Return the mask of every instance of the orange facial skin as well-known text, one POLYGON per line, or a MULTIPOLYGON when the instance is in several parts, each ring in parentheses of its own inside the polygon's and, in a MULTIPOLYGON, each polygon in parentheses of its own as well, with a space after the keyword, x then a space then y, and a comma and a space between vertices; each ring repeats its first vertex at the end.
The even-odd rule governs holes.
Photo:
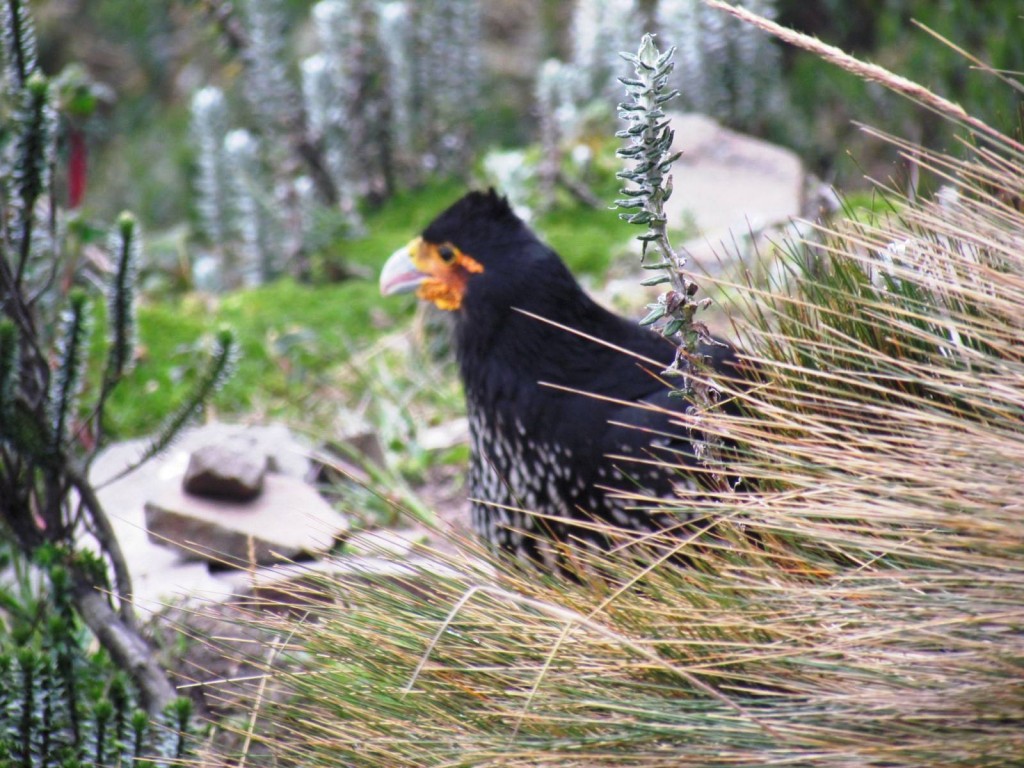
POLYGON ((469 278, 473 274, 483 273, 484 269, 482 265, 450 243, 436 244, 427 242, 418 237, 409 244, 409 254, 414 267, 425 276, 417 289, 417 297, 432 302, 442 310, 453 311, 460 308, 469 278))

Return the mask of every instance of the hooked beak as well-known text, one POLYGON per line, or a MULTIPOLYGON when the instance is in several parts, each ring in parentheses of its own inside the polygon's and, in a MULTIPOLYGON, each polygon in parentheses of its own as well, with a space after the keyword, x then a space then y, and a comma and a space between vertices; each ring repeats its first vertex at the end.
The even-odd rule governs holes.
POLYGON ((420 239, 416 238, 406 246, 397 250, 387 259, 380 273, 380 291, 383 296, 412 292, 429 276, 417 269, 411 256, 419 247, 420 239))

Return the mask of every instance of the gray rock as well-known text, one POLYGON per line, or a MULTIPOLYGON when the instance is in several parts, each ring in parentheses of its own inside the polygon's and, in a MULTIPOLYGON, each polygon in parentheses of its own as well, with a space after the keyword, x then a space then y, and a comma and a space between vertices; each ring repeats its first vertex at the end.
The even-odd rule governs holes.
POLYGON ((805 174, 799 157, 788 149, 722 127, 710 118, 697 114, 673 114, 671 118, 675 136, 673 150, 684 152, 673 168, 674 187, 672 196, 665 205, 670 227, 682 227, 689 222, 704 239, 730 244, 733 240, 801 215, 805 186, 805 174))
POLYGON ((383 447, 376 431, 370 430, 351 435, 345 438, 345 442, 349 444, 362 459, 363 463, 382 468, 386 466, 383 447))
MULTIPOLYGON (((215 422, 187 429, 167 451, 115 482, 109 481, 136 461, 148 444, 148 438, 110 445, 98 456, 91 469, 90 479, 99 485, 99 497, 120 542, 133 582, 135 607, 145 615, 160 610, 168 601, 225 600, 244 586, 248 576, 243 572, 211 572, 208 562, 185 558, 182 552, 195 556, 188 547, 170 548, 161 538, 150 536, 146 529, 146 502, 159 506, 184 494, 180 486, 191 453, 205 445, 235 439, 254 439, 261 446, 260 451, 268 457, 268 469, 302 481, 310 474, 309 444, 282 425, 252 426, 215 422)), ((329 543, 333 532, 347 528, 346 521, 333 510, 322 512, 327 521, 318 524, 316 515, 309 519, 296 507, 292 518, 301 517, 301 525, 313 528, 316 545, 329 543)), ((323 501, 317 496, 310 502, 322 508, 323 501)))
POLYGON ((255 498, 262 492, 268 463, 267 456, 252 439, 239 438, 200 447, 191 454, 183 480, 183 490, 193 495, 217 499, 245 501, 255 498))
MULTIPOLYGON (((672 149, 683 153, 672 168, 673 194, 664 206, 670 229, 684 232, 687 238, 671 233, 672 246, 687 259, 687 270, 695 275, 702 291, 699 297, 712 296, 716 303, 710 313, 703 313, 698 317, 718 332, 729 337, 733 331, 726 303, 731 299, 727 288, 718 289, 706 276, 723 279, 724 285, 745 280, 745 272, 772 268, 773 243, 782 241, 791 231, 792 220, 807 214, 807 175, 798 156, 788 149, 723 127, 709 117, 691 113, 670 115, 675 138, 672 149)), ((634 238, 628 244, 629 255, 613 280, 606 281, 596 299, 624 314, 645 315, 644 306, 664 290, 664 286, 653 288, 640 287, 640 281, 653 275, 639 268, 639 244, 634 238)))
POLYGON ((188 557, 235 567, 285 562, 325 553, 348 528, 348 520, 335 510, 312 488, 302 481, 283 475, 269 474, 265 476, 263 493, 248 502, 216 500, 190 495, 184 492, 179 482, 166 483, 154 493, 145 505, 145 524, 150 540, 176 549, 188 557))
POLYGON ((345 459, 355 461, 364 466, 371 466, 381 468, 386 466, 384 451, 377 433, 371 429, 364 429, 351 432, 331 442, 327 446, 328 451, 345 459))
POLYGON ((310 474, 312 445, 282 424, 258 425, 233 424, 218 422, 212 422, 187 431, 179 441, 175 443, 175 447, 184 447, 191 451, 206 445, 238 441, 251 448, 253 455, 261 454, 266 457, 266 467, 268 472, 288 475, 300 479, 308 479, 310 474))
POLYGON ((369 428, 351 432, 341 437, 327 442, 322 449, 313 456, 314 461, 319 465, 318 482, 353 482, 362 486, 372 481, 370 470, 386 467, 384 451, 377 433, 369 428))

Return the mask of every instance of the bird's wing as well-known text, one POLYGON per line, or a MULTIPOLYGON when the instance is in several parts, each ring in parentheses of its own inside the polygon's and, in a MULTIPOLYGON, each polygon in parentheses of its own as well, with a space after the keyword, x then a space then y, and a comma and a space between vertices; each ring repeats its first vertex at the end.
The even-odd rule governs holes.
MULTIPOLYGON (((650 383, 645 394, 609 404, 604 413, 606 425, 598 444, 599 462, 605 466, 610 466, 620 473, 628 486, 662 497, 670 495, 682 485, 697 490, 700 463, 694 452, 694 440, 701 438, 688 401, 675 395, 668 381, 661 379, 656 371, 649 371, 650 383)), ((700 351, 708 362, 711 374, 721 382, 750 382, 752 372, 740 363, 732 346, 717 343, 702 346, 700 351)), ((724 405, 727 412, 734 412, 734 405, 724 405)))

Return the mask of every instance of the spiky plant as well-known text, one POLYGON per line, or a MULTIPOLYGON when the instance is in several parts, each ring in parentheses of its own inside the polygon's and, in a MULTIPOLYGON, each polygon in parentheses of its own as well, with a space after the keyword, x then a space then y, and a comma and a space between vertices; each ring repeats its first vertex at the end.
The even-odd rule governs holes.
POLYGON ((354 215, 354 200, 370 195, 387 196, 393 193, 395 184, 393 105, 392 87, 386 60, 386 42, 381 31, 380 7, 365 0, 321 0, 311 11, 320 52, 303 64, 303 92, 310 123, 321 143, 340 194, 343 207, 354 215))
MULTIPOLYGON (((779 112, 784 98, 780 50, 770 36, 755 28, 707 6, 702 0, 661 0, 657 6, 657 25, 661 33, 660 42, 665 46, 673 45, 678 48, 677 65, 671 83, 681 94, 680 106, 717 118, 737 127, 750 128, 763 125, 766 119, 779 112)), ((775 2, 771 0, 755 0, 747 5, 754 12, 772 19, 775 14, 775 2)))
POLYGON ((62 564, 59 549, 45 546, 36 553, 34 564, 48 577, 42 582, 18 566, 16 579, 31 581, 30 597, 14 600, 4 593, 0 620, 0 764, 30 768, 85 765, 108 766, 176 756, 179 750, 189 748, 193 733, 190 710, 178 701, 156 721, 138 707, 138 697, 124 672, 113 668, 105 651, 94 649, 74 609, 72 575, 62 564), (129 738, 129 726, 135 724, 134 738, 129 738))
POLYGON ((571 32, 573 45, 571 63, 586 77, 579 97, 586 100, 598 99, 605 103, 612 103, 621 91, 618 81, 621 69, 610 53, 634 49, 636 41, 643 31, 632 0, 582 0, 577 4, 573 17, 571 32))
POLYGON ((293 128, 292 122, 297 109, 293 84, 288 69, 286 27, 281 0, 247 0, 243 5, 243 16, 248 34, 248 43, 245 54, 247 85, 243 90, 245 97, 258 120, 272 134, 287 135, 293 128))
POLYGON ((314 54, 301 61, 302 88, 303 98, 309 121, 310 130, 321 147, 326 169, 335 184, 349 184, 353 175, 349 167, 352 162, 343 127, 346 115, 337 98, 337 75, 324 54, 314 54))
POLYGON ((539 114, 538 131, 541 148, 541 158, 537 166, 538 188, 541 208, 551 208, 554 204, 557 183, 568 183, 562 172, 563 157, 571 147, 577 147, 581 138, 578 134, 582 121, 580 94, 584 75, 573 65, 550 58, 539 69, 535 91, 535 100, 539 114))
POLYGON ((423 64, 427 70, 430 85, 429 98, 437 143, 435 147, 437 170, 448 175, 467 176, 472 160, 472 122, 466 117, 479 108, 482 87, 482 31, 481 24, 482 4, 477 0, 433 0, 427 19, 428 37, 427 57, 423 64), (449 38, 449 45, 434 45, 433 41, 449 38))
POLYGON ((413 2, 397 1, 383 4, 380 19, 382 38, 390 76, 396 155, 401 154, 409 176, 416 178, 424 172, 466 177, 471 169, 473 132, 471 116, 478 105, 482 90, 481 31, 482 4, 477 0, 424 0, 413 2))
MULTIPOLYGON (((338 137, 348 135, 337 127, 348 123, 351 115, 331 101, 343 80, 335 70, 328 71, 325 56, 312 57, 302 65, 302 87, 296 87, 290 65, 285 10, 281 0, 247 0, 241 4, 209 3, 209 8, 229 49, 238 57, 244 71, 233 100, 211 85, 198 90, 192 100, 193 128, 198 164, 196 186, 202 233, 225 274, 219 283, 231 287, 287 272, 303 278, 310 273, 304 227, 307 222, 340 209, 339 224, 348 231, 357 231, 360 226, 354 203, 357 194, 351 191, 353 175, 345 164, 348 146, 339 148, 338 137), (251 140, 240 140, 249 133, 251 140)), ((363 147, 381 140, 382 130, 363 147)), ((377 62, 371 55, 366 66, 373 68, 377 62)))
POLYGON ((280 254, 282 237, 280 224, 272 198, 272 184, 264 172, 257 139, 247 131, 238 128, 227 134, 223 143, 229 169, 237 217, 236 227, 240 243, 242 282, 248 285, 256 285, 270 281, 281 274, 280 254))
POLYGON ((722 440, 713 433, 703 433, 699 428, 707 413, 718 404, 720 392, 706 374, 706 367, 698 352, 700 342, 715 344, 705 324, 698 319, 697 313, 710 304, 710 298, 696 298, 700 287, 689 277, 685 254, 675 249, 670 242, 665 205, 673 191, 672 165, 682 152, 673 152, 674 133, 664 109, 679 93, 667 87, 673 69, 675 48, 660 52, 651 35, 644 35, 636 54, 620 54, 632 64, 633 76, 620 79, 629 98, 619 105, 619 117, 628 126, 615 135, 628 143, 616 153, 629 167, 616 175, 625 182, 615 206, 625 210, 619 217, 631 224, 644 226, 646 230, 640 237, 642 266, 659 274, 642 282, 646 286, 666 285, 667 289, 652 303, 647 305, 648 312, 639 324, 655 328, 677 347, 673 362, 661 375, 678 380, 677 395, 692 398, 687 408, 694 454, 711 471, 709 479, 723 489, 729 487, 721 471, 722 440), (654 253, 656 261, 645 263, 649 250, 654 253))
POLYGON ((230 127, 230 119, 224 94, 219 88, 208 86, 196 91, 191 100, 192 136, 196 148, 197 170, 195 184, 198 211, 203 235, 212 244, 225 243, 233 232, 236 214, 234 209, 229 168, 224 142, 230 127))
POLYGON ((788 280, 771 290, 750 288, 746 317, 749 354, 760 362, 761 384, 745 394, 746 417, 712 417, 703 425, 740 445, 732 468, 757 490, 716 499, 682 494, 674 503, 706 513, 712 534, 663 544, 687 548, 688 569, 601 553, 574 583, 457 561, 397 571, 388 577, 310 575, 289 594, 310 612, 252 616, 279 636, 256 691, 256 711, 244 734, 273 748, 282 765, 647 766, 852 765, 861 766, 1004 766, 1018 763, 1024 743, 1024 633, 1024 526, 1019 501, 1024 465, 1024 267, 1020 255, 1024 246, 1024 146, 882 69, 861 71, 960 121, 969 138, 956 158, 884 136, 956 192, 936 201, 882 189, 891 208, 869 218, 842 217, 781 254, 788 280))
POLYGON ((191 102, 193 140, 196 148, 197 162, 195 190, 202 236, 217 264, 216 285, 223 288, 260 284, 280 275, 284 270, 286 250, 284 246, 286 221, 290 206, 279 205, 274 180, 268 172, 265 153, 257 136, 243 129, 231 129, 231 119, 225 95, 219 88, 208 86, 196 91, 191 102))
MULTIPOLYGON (((109 438, 106 429, 110 394, 130 371, 135 357, 135 279, 140 237, 137 221, 127 212, 120 217, 110 236, 105 355, 90 355, 94 297, 64 261, 64 214, 58 206, 51 172, 57 138, 53 87, 36 62, 31 19, 22 0, 5 0, 1 17, 6 75, 0 86, 0 113, 10 116, 0 135, 0 381, 0 534, 28 561, 44 550, 58 553, 56 564, 65 570, 71 605, 115 662, 131 675, 147 708, 155 715, 175 694, 136 625, 131 581, 117 540, 89 476, 90 464, 109 438), (76 284, 68 290, 57 277, 65 271, 76 284)), ((221 380, 235 346, 230 334, 225 334, 199 387, 151 443, 147 456, 165 446, 209 396, 211 383, 221 380)))

